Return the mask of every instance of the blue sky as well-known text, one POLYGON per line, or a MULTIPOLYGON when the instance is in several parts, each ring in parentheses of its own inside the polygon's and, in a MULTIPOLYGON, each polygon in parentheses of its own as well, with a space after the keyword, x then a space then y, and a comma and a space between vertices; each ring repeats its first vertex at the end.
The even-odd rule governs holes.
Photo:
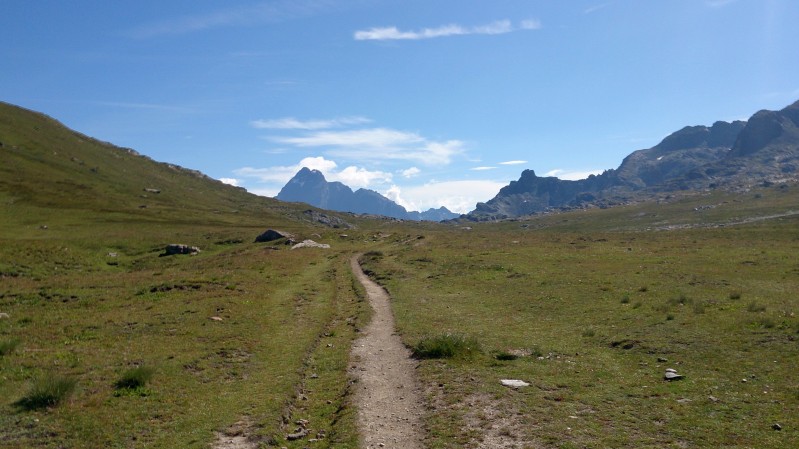
POLYGON ((760 109, 779 109, 799 99, 799 2, 792 0, 676 0, 665 2, 630 0, 559 1, 537 0, 272 0, 218 1, 196 0, 113 2, 102 0, 4 0, 0 21, 4 33, 0 45, 0 100, 43 112, 85 134, 136 150, 156 160, 178 164, 273 197, 302 165, 321 170, 329 180, 380 191, 413 211, 444 205, 457 212, 471 211, 477 201, 487 201, 525 169, 570 179, 616 167, 629 152, 655 145, 666 135, 687 125, 709 125, 718 120, 744 119, 760 109))

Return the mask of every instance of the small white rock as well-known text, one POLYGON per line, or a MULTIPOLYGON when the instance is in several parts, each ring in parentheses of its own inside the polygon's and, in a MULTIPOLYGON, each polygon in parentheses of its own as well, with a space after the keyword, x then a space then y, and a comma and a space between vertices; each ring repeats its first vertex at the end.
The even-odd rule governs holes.
POLYGON ((530 384, 524 381, 515 379, 501 379, 500 381, 503 386, 514 388, 528 387, 530 384))

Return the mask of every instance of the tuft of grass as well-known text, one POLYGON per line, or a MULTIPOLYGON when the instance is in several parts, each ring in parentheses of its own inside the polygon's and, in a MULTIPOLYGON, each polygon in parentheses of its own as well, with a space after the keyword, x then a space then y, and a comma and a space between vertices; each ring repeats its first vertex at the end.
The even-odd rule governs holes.
POLYGON ((146 366, 141 366, 127 370, 115 384, 116 390, 127 389, 133 390, 142 388, 151 380, 154 373, 154 369, 146 366))
POLYGON ((766 306, 758 303, 759 302, 753 301, 749 303, 747 307, 747 311, 750 312, 757 313, 766 311, 766 306))
POLYGON ((4 356, 11 353, 19 346, 20 340, 11 338, 13 339, 8 339, 0 341, 0 357, 4 356))
POLYGON ((776 323, 774 319, 770 317, 763 317, 756 322, 757 325, 765 329, 771 329, 775 328, 777 324, 776 323))
POLYGON ((591 328, 587 328, 582 331, 582 336, 585 337, 594 337, 596 334, 595 330, 591 328))
POLYGON ((506 351, 500 351, 494 354, 494 358, 497 360, 504 361, 510 361, 515 360, 519 358, 519 356, 506 351))
POLYGON ((704 314, 705 312, 705 305, 702 301, 697 301, 693 306, 693 310, 694 314, 704 314))
POLYGON ((729 294, 729 299, 732 300, 739 300, 741 297, 741 292, 737 291, 734 291, 729 294))
POLYGON ((16 406, 24 410, 34 410, 49 407, 53 407, 59 404, 69 396, 75 388, 76 382, 74 379, 58 375, 47 375, 36 380, 27 394, 15 403, 16 406))
POLYGON ((624 304, 629 304, 630 302, 630 296, 628 295, 624 295, 621 300, 621 303, 624 304))
POLYGON ((479 343, 475 338, 454 334, 445 334, 433 337, 427 337, 420 340, 412 349, 414 357, 422 359, 461 358, 466 358, 481 352, 481 348, 479 343))

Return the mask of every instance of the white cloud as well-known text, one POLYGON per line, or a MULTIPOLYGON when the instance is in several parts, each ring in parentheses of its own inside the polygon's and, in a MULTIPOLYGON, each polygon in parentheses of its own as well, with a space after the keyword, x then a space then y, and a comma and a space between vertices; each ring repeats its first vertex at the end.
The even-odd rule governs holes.
POLYGON ((345 126, 362 124, 371 122, 370 119, 362 117, 345 117, 323 120, 299 120, 292 117, 285 117, 287 118, 254 120, 250 122, 251 126, 257 129, 286 129, 315 130, 333 128, 345 126))
POLYGON ((476 34, 503 34, 508 33, 514 31, 512 24, 509 20, 501 20, 482 26, 478 26, 473 29, 476 34))
POLYGON ((349 166, 339 172, 330 172, 330 181, 338 181, 353 188, 366 188, 375 183, 387 183, 392 181, 392 174, 380 171, 371 171, 353 166, 349 166))
POLYGON ((275 191, 275 195, 302 167, 320 171, 325 176, 326 180, 331 182, 336 181, 341 182, 352 188, 368 188, 376 184, 380 185, 390 183, 394 176, 390 173, 379 171, 372 171, 354 166, 349 166, 341 170, 337 170, 337 162, 320 157, 308 157, 303 159, 297 164, 289 166, 277 166, 262 168, 245 167, 234 170, 235 175, 244 178, 253 178, 257 183, 280 185, 275 191))
POLYGON ((224 177, 219 179, 219 181, 225 184, 226 184, 234 186, 239 186, 240 181, 238 179, 232 178, 224 178, 224 177))
POLYGON ((252 178, 261 183, 272 183, 284 185, 302 168, 306 167, 313 170, 318 170, 326 176, 334 170, 338 166, 334 161, 325 159, 324 157, 308 157, 301 160, 298 164, 289 166, 277 166, 265 168, 261 168, 245 167, 234 170, 234 174, 240 177, 248 178, 252 178))
POLYGON ((418 209, 415 205, 404 200, 401 196, 401 189, 396 185, 392 185, 389 189, 381 193, 382 195, 408 210, 409 211, 414 211, 418 209))
POLYGON ((519 165, 528 163, 528 161, 522 160, 513 160, 509 161, 499 162, 500 165, 519 165))
POLYGON ((440 141, 431 141, 415 133, 405 132, 383 128, 374 128, 370 129, 337 131, 319 131, 296 137, 274 137, 270 139, 280 143, 303 147, 335 147, 327 152, 335 156, 358 160, 372 160, 385 161, 386 159, 412 161, 428 165, 445 165, 451 162, 452 157, 463 152, 463 142, 456 140, 440 141))
POLYGON ((247 188, 246 190, 250 193, 261 196, 273 198, 273 197, 277 196, 280 190, 279 188, 275 189, 271 188, 247 188))
POLYGON ((469 170, 476 171, 482 171, 493 170, 497 168, 498 167, 490 166, 477 166, 479 167, 474 167, 469 170))
POLYGON ((474 209, 477 203, 487 201, 494 197, 502 187, 506 186, 508 182, 501 182, 486 180, 461 180, 457 181, 446 181, 438 182, 434 181, 420 185, 401 188, 394 186, 383 194, 388 197, 402 198, 403 203, 397 203, 409 210, 422 211, 443 206, 456 213, 466 213, 474 209))
POLYGON ((533 19, 529 19, 521 22, 519 28, 515 28, 510 20, 500 20, 492 22, 488 24, 471 27, 466 27, 456 24, 451 24, 445 25, 435 28, 426 28, 415 31, 401 31, 396 26, 384 27, 374 27, 367 30, 359 30, 354 33, 354 40, 417 40, 462 35, 470 35, 474 34, 491 35, 505 34, 519 30, 531 30, 540 28, 540 22, 533 19))
POLYGON ((407 169, 400 172, 404 178, 411 178, 416 176, 421 173, 421 170, 416 167, 412 167, 407 169))
POLYGON ((554 169, 544 174, 545 177, 556 177, 562 180, 580 180, 588 178, 591 175, 597 175, 601 174, 605 170, 592 170, 582 171, 572 170, 554 169))

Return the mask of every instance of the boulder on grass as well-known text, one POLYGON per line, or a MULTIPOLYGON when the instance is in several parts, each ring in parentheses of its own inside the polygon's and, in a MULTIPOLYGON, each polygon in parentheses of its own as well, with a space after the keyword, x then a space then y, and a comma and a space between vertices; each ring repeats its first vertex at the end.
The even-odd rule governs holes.
POLYGON ((318 243, 312 240, 305 240, 291 247, 292 250, 302 248, 316 248, 329 249, 331 245, 318 243))
POLYGON ((185 254, 191 255, 199 253, 201 251, 198 247, 181 244, 170 244, 165 248, 165 252, 161 256, 167 256, 185 254))
POLYGON ((270 229, 256 237, 255 242, 269 242, 285 238, 287 241, 287 243, 296 241, 294 235, 289 233, 272 229, 270 229))

